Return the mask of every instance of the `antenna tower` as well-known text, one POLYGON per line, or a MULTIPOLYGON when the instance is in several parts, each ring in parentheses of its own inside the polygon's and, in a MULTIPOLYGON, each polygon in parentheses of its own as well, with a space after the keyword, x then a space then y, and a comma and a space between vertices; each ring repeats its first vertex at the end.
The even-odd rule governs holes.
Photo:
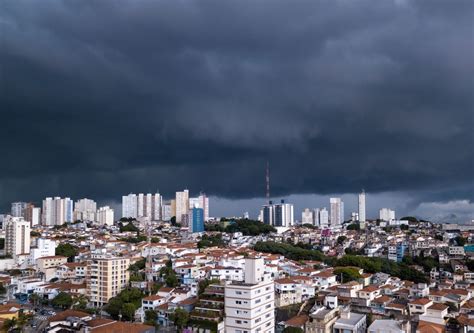
POLYGON ((269 167, 269 163, 267 160, 266 169, 266 197, 267 203, 270 203, 270 180, 269 167))

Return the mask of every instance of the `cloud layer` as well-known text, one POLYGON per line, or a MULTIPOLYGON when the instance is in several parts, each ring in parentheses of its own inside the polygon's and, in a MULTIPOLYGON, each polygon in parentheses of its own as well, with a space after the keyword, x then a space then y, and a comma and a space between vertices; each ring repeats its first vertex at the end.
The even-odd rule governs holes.
POLYGON ((369 192, 404 191, 414 210, 422 202, 474 201, 473 113, 474 99, 474 5, 472 1, 357 1, 184 1, 45 1, 5 0, 0 13, 1 101, 0 162, 0 205, 5 207, 12 200, 37 200, 46 195, 66 194, 110 200, 130 191, 160 191, 169 195, 176 189, 186 187, 225 198, 255 198, 264 194, 264 170, 267 159, 271 164, 273 195, 349 193, 365 188, 369 192))

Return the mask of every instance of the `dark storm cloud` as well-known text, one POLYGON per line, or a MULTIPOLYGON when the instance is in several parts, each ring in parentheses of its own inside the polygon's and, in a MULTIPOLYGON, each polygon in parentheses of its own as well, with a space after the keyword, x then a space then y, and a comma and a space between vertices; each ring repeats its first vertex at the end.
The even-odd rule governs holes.
POLYGON ((420 200, 474 199, 473 171, 474 6, 472 1, 184 1, 33 1, 5 0, 0 11, 1 43, 1 128, 0 201, 39 199, 44 195, 66 194, 110 200, 130 191, 160 190, 167 194, 186 186, 224 197, 255 197, 264 193, 263 177, 265 161, 271 161, 272 194, 354 192, 363 187, 373 192, 405 191, 415 207, 420 200))

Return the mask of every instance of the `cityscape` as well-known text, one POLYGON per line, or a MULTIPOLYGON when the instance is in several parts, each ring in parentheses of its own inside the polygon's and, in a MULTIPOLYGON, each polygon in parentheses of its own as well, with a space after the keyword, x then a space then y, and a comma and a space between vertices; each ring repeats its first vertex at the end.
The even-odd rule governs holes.
POLYGON ((2 0, 0 10, 0 333, 474 333, 474 0, 97 0, 2 0))

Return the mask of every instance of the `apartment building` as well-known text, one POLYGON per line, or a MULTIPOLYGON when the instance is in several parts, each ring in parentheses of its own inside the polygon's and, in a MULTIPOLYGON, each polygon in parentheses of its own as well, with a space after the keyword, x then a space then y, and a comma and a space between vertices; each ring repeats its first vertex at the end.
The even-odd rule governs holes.
POLYGON ((241 333, 245 332, 250 333, 273 333, 275 320, 274 315, 274 283, 269 274, 264 274, 265 268, 263 258, 247 258, 245 262, 245 279, 243 282, 237 281, 227 281, 225 287, 225 327, 226 333, 241 333))
POLYGON ((126 287, 129 281, 129 273, 128 269, 130 264, 130 259, 122 257, 115 257, 109 254, 99 253, 101 254, 91 254, 91 259, 87 261, 86 277, 87 290, 86 292, 92 305, 96 307, 100 307, 106 304, 111 298, 115 296, 126 287))
POLYGON ((14 256, 22 254, 28 254, 30 251, 30 222, 25 220, 21 217, 14 217, 8 216, 4 222, 5 228, 5 253, 8 255, 14 256))

